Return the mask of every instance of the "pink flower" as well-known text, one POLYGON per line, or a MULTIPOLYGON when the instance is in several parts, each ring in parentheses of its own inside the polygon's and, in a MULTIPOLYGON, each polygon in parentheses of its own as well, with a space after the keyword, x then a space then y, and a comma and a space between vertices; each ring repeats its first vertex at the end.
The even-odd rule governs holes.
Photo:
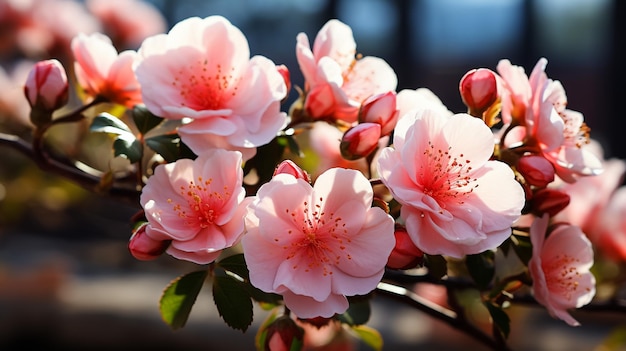
POLYGON ((166 252, 176 258, 202 264, 210 263, 217 258, 222 250, 236 244, 244 230, 245 192, 242 186, 243 171, 241 166, 242 158, 240 152, 221 150, 211 150, 199 156, 196 160, 182 159, 170 164, 158 166, 142 191, 140 202, 145 211, 149 223, 146 229, 146 235, 156 241, 172 240, 166 252))
POLYGON ((595 278, 589 270, 593 264, 593 252, 591 244, 579 227, 568 225, 561 225, 557 227, 545 238, 549 219, 548 214, 534 220, 530 230, 530 236, 533 247, 533 255, 528 265, 530 275, 533 280, 532 290, 536 300, 541 304, 546 307, 551 316, 558 318, 573 326, 580 325, 567 311, 567 309, 578 308, 589 303, 595 295, 595 278))
POLYGON ((129 241, 128 246, 130 252, 137 260, 152 260, 157 258, 166 251, 170 243, 170 240, 155 240, 146 234, 147 230, 148 224, 144 223, 134 231, 129 241))
POLYGON ((394 233, 395 239, 395 246, 388 259, 387 266, 392 269, 410 269, 415 267, 422 262, 423 256, 423 252, 418 248, 417 248, 404 228, 397 226, 394 233))
MULTIPOLYGON (((312 129, 310 130, 308 142, 314 153, 318 155, 319 160, 316 166, 312 171, 313 179, 317 178, 321 174, 325 171, 331 168, 346 168, 359 170, 363 172, 367 172, 368 168, 366 160, 364 158, 352 161, 346 159, 341 155, 340 148, 340 144, 343 134, 339 129, 325 122, 320 121, 313 123, 312 129)), ((384 139, 388 141, 389 138, 384 139)))
POLYGON ((396 200, 401 203, 401 219, 405 222, 407 231, 417 247, 427 254, 441 254, 459 258, 468 254, 474 254, 497 247, 510 236, 511 224, 518 219, 525 201, 524 191, 507 165, 498 161, 489 161, 494 149, 493 135, 490 129, 479 119, 466 114, 459 114, 448 117, 443 113, 427 109, 401 117, 395 130, 393 147, 383 149, 378 161, 378 171, 383 182, 389 189, 396 200))
POLYGON ((131 108, 137 104, 141 103, 141 90, 133 71, 133 65, 138 57, 136 52, 128 50, 118 54, 108 37, 100 33, 96 33, 89 35, 79 34, 70 42, 75 61, 75 71, 78 82, 88 96, 92 98, 104 98, 112 102, 131 108))
POLYGON ((0 91, 3 91, 0 95, 0 118, 2 122, 15 127, 33 127, 32 123, 29 117, 29 113, 31 109, 29 102, 24 96, 24 84, 35 63, 27 60, 20 60, 7 72, 0 66, 0 91))
POLYGON ((143 58, 135 70, 143 89, 143 98, 146 106, 153 114, 170 119, 190 118, 190 122, 179 127, 179 133, 186 144, 197 154, 208 148, 223 148, 242 151, 245 159, 252 157, 257 147, 269 143, 286 123, 286 114, 280 111, 280 102, 287 94, 285 81, 276 65, 270 60, 262 56, 250 57, 248 43, 242 32, 223 17, 211 16, 204 19, 188 18, 176 24, 168 33, 151 37, 145 40, 139 51, 143 58))
POLYGON ((599 159, 582 147, 589 142, 589 128, 585 125, 583 115, 578 112, 566 109, 567 99, 561 83, 547 78, 545 71, 547 60, 543 58, 537 62, 529 78, 524 74, 524 70, 520 67, 511 65, 508 60, 500 60, 497 69, 503 79, 505 90, 502 94, 502 117, 506 124, 514 120, 526 129, 523 133, 514 133, 519 140, 509 140, 509 144, 522 141, 532 146, 536 146, 544 157, 552 163, 558 176, 568 182, 574 182, 580 176, 596 174, 601 173, 601 164, 599 159))
POLYGON ((287 174, 279 174, 259 189, 256 197, 249 207, 246 223, 247 232, 242 239, 243 248, 250 274, 251 284, 264 291, 281 294, 287 306, 300 318, 328 317, 345 312, 348 307, 346 296, 365 294, 373 290, 382 277, 387 259, 394 245, 394 219, 378 207, 372 207, 373 192, 368 180, 359 171, 336 168, 327 171, 318 178, 313 187, 306 181, 287 174))
POLYGON ((594 229, 594 244, 609 258, 615 261, 622 262, 626 262, 626 186, 622 186, 616 190, 610 200, 599 219, 603 224, 594 229))
POLYGON ((540 187, 544 187, 553 182, 555 178, 555 170, 551 163, 542 156, 534 155, 525 155, 519 159, 516 168, 524 178, 529 185, 540 187))
POLYGON ((87 0, 86 5, 90 12, 96 16, 103 25, 103 29, 112 40, 118 47, 131 48, 137 48, 146 37, 164 32, 166 29, 166 22, 163 16, 152 3, 146 1, 136 0, 87 0))
POLYGON ((310 183, 311 181, 310 177, 307 172, 296 165, 293 161, 289 160, 284 160, 277 166, 274 172, 273 176, 283 173, 289 174, 297 178, 302 179, 310 183))
POLYGON ((395 91, 397 84, 397 78, 392 68, 382 59, 369 56, 356 59, 356 46, 351 28, 338 20, 334 19, 328 21, 320 30, 315 39, 312 51, 307 35, 303 33, 298 33, 296 51, 297 59, 305 80, 305 90, 307 94, 304 106, 308 115, 313 118, 333 118, 343 120, 351 123, 357 120, 359 108, 364 100, 369 96, 390 91, 395 91))
POLYGON ((31 107, 41 109, 45 111, 51 112, 64 106, 68 100, 68 82, 64 67, 57 59, 52 59, 37 62, 29 74, 25 83, 24 90, 31 107))

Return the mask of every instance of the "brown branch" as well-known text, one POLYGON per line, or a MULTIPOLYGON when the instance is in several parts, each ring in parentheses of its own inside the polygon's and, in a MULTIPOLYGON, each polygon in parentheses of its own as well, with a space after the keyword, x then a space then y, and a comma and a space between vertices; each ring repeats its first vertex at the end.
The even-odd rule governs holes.
MULTIPOLYGON (((19 152, 33 161, 42 171, 57 175, 69 180, 77 184, 90 191, 99 193, 98 188, 100 184, 100 178, 96 176, 80 170, 76 167, 36 152, 30 144, 24 140, 14 135, 4 133, 0 133, 0 146, 4 146, 9 147, 19 152)), ((120 184, 114 184, 106 193, 114 198, 126 201, 133 204, 137 204, 140 192, 136 189, 120 184)))
POLYGON ((377 293, 397 300, 417 309, 438 320, 442 321, 456 329, 461 331, 487 346, 495 350, 505 350, 501 344, 462 318, 455 312, 438 305, 422 297, 403 287, 383 282, 380 282, 376 289, 377 293))

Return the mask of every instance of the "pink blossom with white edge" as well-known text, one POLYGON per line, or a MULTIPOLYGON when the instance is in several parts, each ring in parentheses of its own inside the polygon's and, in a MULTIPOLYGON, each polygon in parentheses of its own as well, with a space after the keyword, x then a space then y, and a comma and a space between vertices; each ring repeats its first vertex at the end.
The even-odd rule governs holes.
POLYGON ((383 59, 370 56, 356 59, 356 45, 351 28, 338 20, 332 18, 319 31, 311 48, 307 35, 303 33, 297 34, 296 56, 305 81, 305 89, 307 96, 304 106, 307 114, 313 118, 335 118, 351 123, 357 121, 359 109, 363 101, 370 96, 395 90, 397 85, 397 78, 395 72, 383 59))
POLYGON ((595 278, 589 270, 593 264, 593 252, 591 244, 579 227, 570 225, 559 225, 546 238, 549 216, 545 215, 534 220, 530 230, 530 236, 533 247, 533 254, 528 266, 530 275, 533 280, 532 291, 535 299, 547 309, 551 316, 558 318, 573 326, 581 325, 566 310, 581 307, 591 302, 595 294, 595 278))
POLYGON ((172 240, 166 252, 176 258, 202 264, 210 263, 218 257, 222 250, 236 244, 244 230, 245 192, 242 186, 243 173, 242 168, 242 156, 238 151, 211 150, 199 156, 196 160, 182 159, 170 164, 158 166, 143 189, 140 200, 149 224, 144 233, 153 240, 158 241, 172 240))
POLYGON ((382 277, 387 259, 394 245, 394 219, 379 208, 372 207, 373 191, 369 181, 359 171, 337 168, 333 168, 320 175, 313 186, 304 180, 288 174, 278 174, 260 188, 254 201, 250 204, 246 218, 247 231, 242 240, 243 250, 250 273, 251 284, 262 290, 283 295, 286 306, 301 318, 328 317, 347 311, 348 305, 347 296, 366 294, 375 289, 382 277))
POLYGON ((195 17, 178 22, 167 34, 156 35, 146 39, 139 50, 143 59, 136 68, 137 77, 142 86, 143 99, 147 108, 156 115, 164 118, 178 120, 188 118, 189 122, 179 127, 179 133, 183 141, 197 154, 209 148, 220 148, 242 151, 246 160, 253 156, 257 147, 269 143, 286 123, 286 114, 280 111, 280 103, 287 93, 285 81, 276 65, 266 57, 258 56, 250 57, 248 42, 242 32, 222 16, 211 16, 203 19, 195 17))
POLYGON ((459 258, 465 255, 478 253, 498 247, 510 234, 512 224, 520 217, 525 201, 524 190, 515 179, 513 171, 505 163, 489 160, 493 153, 494 144, 492 132, 482 120, 466 114, 459 114, 448 117, 444 113, 428 109, 423 109, 400 118, 395 130, 393 147, 384 148, 378 160, 378 171, 383 182, 389 189, 397 201, 401 203, 401 219, 405 222, 407 231, 417 247, 427 254, 441 254, 459 258))

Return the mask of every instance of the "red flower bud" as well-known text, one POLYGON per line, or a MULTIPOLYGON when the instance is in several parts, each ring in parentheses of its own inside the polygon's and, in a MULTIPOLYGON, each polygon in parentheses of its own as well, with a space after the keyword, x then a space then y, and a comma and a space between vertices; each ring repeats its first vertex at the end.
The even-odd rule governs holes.
POLYGON ((310 183, 311 181, 310 177, 307 172, 302 169, 291 160, 284 160, 276 167, 273 175, 284 173, 293 175, 296 178, 302 179, 310 183))
POLYGON ((169 241, 161 241, 150 238, 146 233, 147 223, 143 224, 135 230, 129 241, 128 247, 132 255, 137 259, 146 261, 158 258, 166 250, 170 243, 169 241))
POLYGON ((548 213, 550 217, 555 215, 569 205, 570 197, 567 193, 559 190, 547 188, 543 188, 535 192, 531 200, 531 209, 537 216, 541 217, 544 213, 548 213))
POLYGON ((278 71, 281 75, 286 85, 287 96, 291 88, 291 84, 290 73, 286 65, 282 64, 280 65, 276 65, 276 67, 278 71))
POLYGON ((460 94, 464 103, 468 108, 471 115, 478 117, 482 117, 482 114, 493 104, 498 100, 499 95, 496 74, 495 72, 485 68, 469 70, 462 78, 459 85, 460 94))
POLYGON ((343 157, 348 160, 356 160, 366 156, 373 152, 378 146, 378 142, 381 136, 381 125, 374 123, 361 123, 351 128, 345 132, 340 143, 340 150, 343 157))
POLYGON ((423 256, 423 252, 418 248, 415 245, 404 228, 400 227, 396 227, 395 234, 394 232, 396 243, 388 259, 387 266, 392 269, 409 269, 414 268, 422 262, 423 256))
POLYGON ((302 349, 304 334, 304 330, 296 324, 296 322, 287 316, 280 316, 273 321, 263 330, 259 331, 261 338, 265 342, 261 345, 257 345, 263 350, 268 351, 281 351, 298 350, 302 349))
POLYGON ((545 187, 555 180, 555 170, 552 164, 548 160, 541 156, 533 155, 527 155, 529 156, 524 156, 519 159, 517 165, 517 169, 524 178, 528 184, 538 187, 545 187))
POLYGON ((57 59, 51 59, 37 62, 29 73, 24 87, 24 91, 31 108, 51 112, 65 105, 68 100, 68 80, 63 66, 57 59))
POLYGON ((399 112, 396 105, 396 93, 392 91, 388 91, 388 92, 370 96, 362 104, 359 113, 359 123, 378 123, 381 127, 381 135, 384 136, 390 134, 394 129, 398 119, 399 112))

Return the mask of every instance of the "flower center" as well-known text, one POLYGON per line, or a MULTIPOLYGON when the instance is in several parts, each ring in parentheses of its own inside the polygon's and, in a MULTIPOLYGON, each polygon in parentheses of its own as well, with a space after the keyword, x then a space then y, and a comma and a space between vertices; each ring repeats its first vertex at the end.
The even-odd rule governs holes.
POLYGON ((181 219, 184 219, 186 225, 195 227, 206 228, 213 224, 218 214, 219 210, 230 195, 227 185, 223 187, 223 192, 213 191, 210 188, 212 182, 212 178, 205 180, 201 177, 197 177, 197 182, 191 181, 185 186, 180 186, 180 195, 186 200, 186 204, 176 203, 173 199, 168 199, 168 203, 172 204, 172 209, 176 212, 181 219))
POLYGON ((472 178, 470 175, 473 169, 470 160, 465 158, 463 154, 455 155, 451 153, 451 146, 446 150, 435 147, 429 140, 429 145, 423 153, 426 161, 420 165, 420 169, 418 179, 421 180, 424 194, 436 199, 442 208, 445 208, 446 202, 452 201, 458 204, 463 204, 466 197, 477 187, 476 178, 472 178))
MULTIPOLYGON (((341 217, 335 217, 334 213, 327 213, 322 210, 323 197, 320 197, 313 207, 306 200, 301 207, 295 210, 285 209, 285 213, 290 216, 294 226, 287 231, 288 236, 293 236, 293 240, 288 244, 282 247, 286 254, 285 259, 289 260, 297 256, 304 259, 298 260, 307 264, 303 268, 306 273, 313 269, 321 268, 322 276, 333 275, 333 266, 339 264, 342 257, 348 260, 352 260, 351 255, 345 252, 346 245, 352 241, 347 236, 346 226, 341 217)), ((301 268, 297 262, 291 267, 295 270, 301 268)))
POLYGON ((563 119, 565 127, 564 130, 564 135, 566 142, 579 148, 583 147, 585 145, 590 143, 590 133, 591 129, 582 121, 582 116, 577 114, 567 113, 564 111, 559 113, 560 117, 563 119))
POLYGON ((571 301, 574 293, 577 291, 581 275, 575 265, 576 263, 580 262, 579 259, 570 256, 566 254, 559 254, 552 260, 544 264, 543 267, 544 272, 549 272, 546 276, 546 282, 550 291, 555 292, 564 297, 569 301, 571 301))
POLYGON ((231 67, 230 72, 224 72, 222 67, 219 63, 214 69, 209 69, 207 59, 199 61, 194 65, 181 68, 171 84, 175 87, 178 87, 180 96, 183 99, 182 106, 186 106, 195 110, 217 110, 226 108, 226 103, 237 94, 237 80, 233 75, 234 67, 231 67))

